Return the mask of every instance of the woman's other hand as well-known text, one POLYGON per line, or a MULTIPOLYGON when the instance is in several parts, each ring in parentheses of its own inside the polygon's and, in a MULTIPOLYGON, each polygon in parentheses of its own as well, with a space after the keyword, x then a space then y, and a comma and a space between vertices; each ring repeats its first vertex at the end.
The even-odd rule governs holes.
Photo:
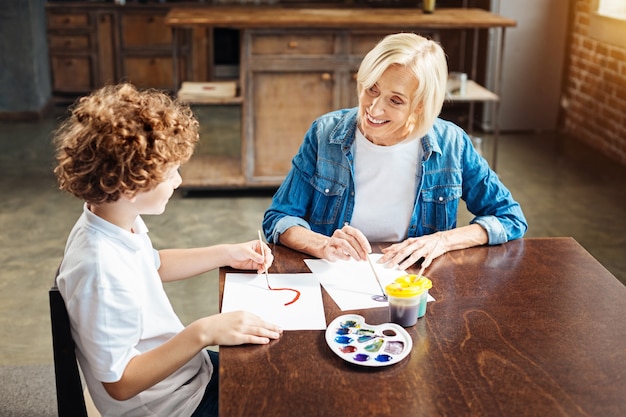
POLYGON ((383 256, 380 258, 379 263, 388 264, 389 267, 397 267, 404 270, 410 267, 422 259, 421 266, 427 268, 432 262, 436 258, 446 253, 447 249, 445 239, 443 233, 437 233, 413 238, 409 238, 400 243, 394 244, 382 250, 383 256))

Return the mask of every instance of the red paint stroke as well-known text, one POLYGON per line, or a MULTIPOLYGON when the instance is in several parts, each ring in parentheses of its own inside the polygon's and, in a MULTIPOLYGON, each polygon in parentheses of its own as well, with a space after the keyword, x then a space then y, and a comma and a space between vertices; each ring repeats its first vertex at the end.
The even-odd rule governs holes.
POLYGON ((290 288, 273 288, 268 286, 270 290, 277 291, 286 290, 295 292, 296 294, 293 300, 284 304, 286 306, 294 303, 299 299, 301 294, 298 290, 290 288))

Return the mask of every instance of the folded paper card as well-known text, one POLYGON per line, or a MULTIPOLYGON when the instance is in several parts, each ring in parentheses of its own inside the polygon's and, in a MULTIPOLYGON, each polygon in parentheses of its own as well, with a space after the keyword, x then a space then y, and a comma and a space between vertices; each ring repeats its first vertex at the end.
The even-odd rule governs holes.
MULTIPOLYGON (((377 282, 370 265, 367 261, 343 260, 332 262, 320 259, 304 259, 307 265, 341 310, 351 310, 369 308, 384 307, 389 306, 387 302, 372 300, 372 295, 382 295, 381 289, 377 282)), ((370 254, 371 258, 383 288, 400 276, 407 275, 406 271, 395 268, 391 268, 377 262, 383 254, 370 254)), ((435 300, 429 296, 429 301, 435 300)))

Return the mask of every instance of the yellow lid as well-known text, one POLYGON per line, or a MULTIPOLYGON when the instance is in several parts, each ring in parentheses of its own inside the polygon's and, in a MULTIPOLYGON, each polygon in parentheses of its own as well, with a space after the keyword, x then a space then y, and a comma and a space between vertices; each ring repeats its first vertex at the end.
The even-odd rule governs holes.
POLYGON ((426 277, 422 276, 418 277, 419 276, 412 274, 414 275, 407 275, 412 282, 416 282, 420 284, 425 290, 428 289, 432 288, 432 281, 426 277))
POLYGON ((385 293, 390 296, 400 298, 410 298, 421 294, 426 290, 432 288, 432 282, 427 278, 422 276, 418 279, 416 275, 406 275, 395 279, 393 283, 388 284, 385 289, 385 293))

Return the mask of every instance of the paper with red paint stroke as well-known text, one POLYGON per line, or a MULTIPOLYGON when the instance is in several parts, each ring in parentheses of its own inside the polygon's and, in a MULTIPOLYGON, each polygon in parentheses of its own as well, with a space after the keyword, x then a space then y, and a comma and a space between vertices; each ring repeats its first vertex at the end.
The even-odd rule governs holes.
POLYGON ((245 310, 255 314, 267 321, 279 326, 284 330, 321 330, 326 329, 326 324, 319 280, 312 274, 307 273, 293 274, 269 274, 269 280, 272 288, 290 288, 300 292, 300 297, 293 303, 285 305, 294 299, 295 293, 291 291, 275 291, 268 289, 264 274, 234 273, 226 273, 222 307, 222 312, 245 310))

